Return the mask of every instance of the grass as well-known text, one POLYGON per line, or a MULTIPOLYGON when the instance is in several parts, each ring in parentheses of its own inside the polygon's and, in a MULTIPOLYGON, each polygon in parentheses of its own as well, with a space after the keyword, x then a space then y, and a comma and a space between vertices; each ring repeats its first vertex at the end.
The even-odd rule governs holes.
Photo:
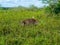
POLYGON ((17 9, 17 10, 10 9, 12 10, 0 10, 0 45, 60 45, 60 15, 58 16, 57 16, 54 14, 53 16, 49 16, 52 14, 49 15, 44 12, 44 10, 33 11, 29 10, 29 11, 25 9, 23 10, 19 9, 21 10, 17 9), (23 21, 25 19, 33 17, 34 16, 37 21, 38 19, 38 25, 37 26, 31 25, 27 26, 23 26, 21 25, 21 21, 23 21))

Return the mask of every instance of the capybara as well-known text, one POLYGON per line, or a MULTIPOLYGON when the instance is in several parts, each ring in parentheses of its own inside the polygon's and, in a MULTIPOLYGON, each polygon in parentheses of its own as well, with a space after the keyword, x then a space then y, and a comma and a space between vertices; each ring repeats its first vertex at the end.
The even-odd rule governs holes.
POLYGON ((32 19, 27 19, 22 21, 22 25, 32 25, 30 24, 34 25, 38 25, 36 24, 38 23, 36 19, 30 18, 32 19))

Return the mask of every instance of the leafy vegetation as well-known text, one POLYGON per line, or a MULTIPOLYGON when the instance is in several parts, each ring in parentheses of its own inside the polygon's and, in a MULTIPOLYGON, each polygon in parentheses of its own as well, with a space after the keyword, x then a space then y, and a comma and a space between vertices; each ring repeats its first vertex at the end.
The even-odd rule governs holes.
POLYGON ((10 8, 7 10, 2 9, 4 10, 0 10, 0 45, 60 45, 60 14, 54 14, 54 12, 52 16, 51 12, 49 15, 49 13, 47 10, 48 13, 44 12, 46 11, 45 8, 35 8, 37 7, 33 8, 29 8, 21 7, 23 8, 19 7, 21 8, 17 7, 19 8, 10 8), (23 21, 25 19, 32 18, 34 15, 35 19, 39 22, 38 23, 36 26, 32 25, 23 26, 21 25, 21 21, 23 21))
POLYGON ((53 14, 53 13, 57 14, 60 13, 60 0, 41 0, 43 3, 48 4, 48 8, 49 12, 53 14))

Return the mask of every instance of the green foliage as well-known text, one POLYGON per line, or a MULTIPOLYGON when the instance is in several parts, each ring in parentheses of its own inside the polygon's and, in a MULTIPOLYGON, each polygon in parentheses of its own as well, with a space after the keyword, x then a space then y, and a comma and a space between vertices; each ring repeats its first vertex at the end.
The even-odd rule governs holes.
POLYGON ((52 4, 58 3, 60 1, 58 0, 41 0, 43 3, 52 4))
POLYGON ((53 13, 57 14, 60 13, 60 1, 58 0, 42 0, 43 3, 47 3, 49 7, 48 6, 49 10, 47 11, 50 11, 53 15, 53 13))
POLYGON ((44 9, 38 9, 40 10, 36 9, 38 10, 36 11, 33 10, 33 11, 27 8, 21 8, 23 9, 19 8, 11 8, 13 9, 5 10, 0 10, 0 45, 60 45, 60 14, 59 16, 55 15, 51 16, 53 17, 48 16, 48 14, 46 14, 44 9), (23 26, 21 25, 21 21, 26 20, 24 19, 32 18, 34 15, 35 19, 39 22, 38 23, 36 26, 32 25, 23 26))
POLYGON ((60 13, 60 2, 58 3, 57 3, 54 9, 54 11, 56 14, 60 13))

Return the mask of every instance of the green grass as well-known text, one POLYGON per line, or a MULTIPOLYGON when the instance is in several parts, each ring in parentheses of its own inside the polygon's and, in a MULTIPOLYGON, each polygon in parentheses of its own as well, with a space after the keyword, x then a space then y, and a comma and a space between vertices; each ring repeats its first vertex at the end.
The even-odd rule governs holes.
POLYGON ((0 10, 0 45, 60 45, 60 15, 58 16, 55 15, 51 16, 50 16, 44 12, 44 10, 33 11, 29 10, 31 11, 26 10, 22 10, 16 9, 18 10, 14 10, 10 9, 12 10, 0 10), (23 26, 21 25, 21 21, 23 21, 23 20, 28 18, 32 18, 34 16, 37 21, 38 21, 38 25, 37 26, 31 25, 27 26, 23 26))

